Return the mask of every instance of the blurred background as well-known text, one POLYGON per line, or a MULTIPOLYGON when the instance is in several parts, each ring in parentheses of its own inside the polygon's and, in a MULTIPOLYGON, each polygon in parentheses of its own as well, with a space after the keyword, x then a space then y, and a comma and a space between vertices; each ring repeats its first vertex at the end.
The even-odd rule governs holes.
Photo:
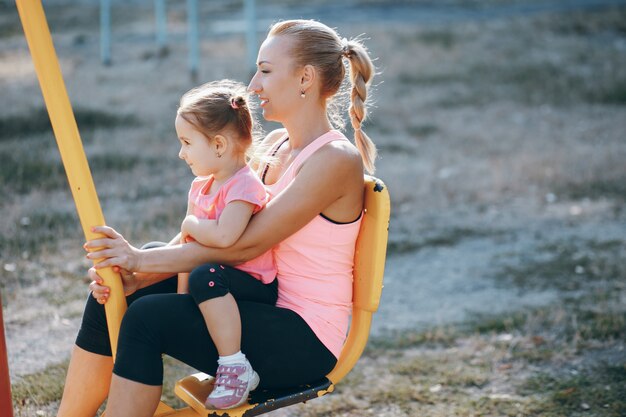
MULTIPOLYGON (((626 416, 626 162, 626 1, 580 0, 423 0, 197 1, 157 1, 141 0, 101 2, 82 0, 43 0, 43 4, 107 223, 121 231, 134 245, 175 235, 185 212, 185 196, 192 175, 179 158, 173 122, 180 95, 204 81, 226 78, 249 82, 257 49, 271 24, 279 19, 313 18, 335 27, 342 37, 362 36, 378 68, 370 92, 370 117, 364 128, 380 148, 376 174, 387 184, 393 201, 384 292, 366 353, 350 376, 329 397, 271 413, 277 416, 626 416)), ((82 234, 14 2, 0 0, 0 281, 16 416, 55 415, 70 350, 78 327, 87 290, 82 234)), ((166 401, 179 405, 171 392, 174 379, 193 371, 166 357, 166 401)), ((266 132, 278 126, 263 122, 266 132)))

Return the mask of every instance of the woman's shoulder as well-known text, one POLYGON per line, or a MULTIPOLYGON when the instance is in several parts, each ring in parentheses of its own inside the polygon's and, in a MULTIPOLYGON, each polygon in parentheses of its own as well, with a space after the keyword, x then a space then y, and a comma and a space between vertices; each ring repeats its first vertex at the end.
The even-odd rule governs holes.
POLYGON ((347 178, 352 177, 357 178, 361 178, 363 174, 363 163, 359 152, 355 145, 348 140, 333 140, 323 145, 311 155, 303 163, 298 172, 304 169, 312 173, 316 173, 323 172, 331 174, 334 178, 347 178))
POLYGON ((321 163, 335 161, 336 163, 343 164, 347 162, 354 164, 358 164, 361 160, 360 154, 356 146, 341 132, 337 131, 333 131, 332 133, 335 140, 330 141, 321 147, 312 156, 321 163))

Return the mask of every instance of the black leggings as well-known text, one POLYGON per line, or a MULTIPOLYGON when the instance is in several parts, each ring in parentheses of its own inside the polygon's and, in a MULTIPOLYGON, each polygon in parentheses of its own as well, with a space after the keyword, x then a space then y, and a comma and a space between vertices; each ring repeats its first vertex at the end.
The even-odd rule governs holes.
MULTIPOLYGON (((242 344, 241 349, 261 378, 260 388, 284 388, 313 382, 325 376, 336 365, 336 358, 321 342, 303 319, 293 311, 275 306, 276 281, 266 285, 233 267, 221 269, 219 264, 208 264, 195 269, 190 276, 190 293, 196 285, 204 286, 231 293, 237 301, 242 323, 242 344), (226 278, 210 287, 210 282, 215 282, 216 275, 212 270, 220 269, 226 278)), ((176 294, 177 278, 173 277, 138 291, 127 297, 128 309, 122 320, 114 369, 116 375, 138 382, 150 385, 162 385, 163 375, 162 354, 167 354, 203 372, 214 375, 217 367, 218 353, 211 339, 202 316, 192 295, 186 294, 176 294)), ((90 294, 86 305, 82 323, 75 343, 83 349, 97 354, 111 356, 111 351, 104 309, 90 294)))

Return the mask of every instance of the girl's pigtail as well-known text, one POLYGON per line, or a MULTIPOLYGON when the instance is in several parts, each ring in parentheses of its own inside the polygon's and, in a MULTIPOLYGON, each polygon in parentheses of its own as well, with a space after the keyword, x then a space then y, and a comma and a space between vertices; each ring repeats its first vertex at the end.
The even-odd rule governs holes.
POLYGON ((247 108, 246 104, 246 99, 242 96, 235 96, 231 97, 230 102, 231 108, 236 109, 234 110, 240 109, 245 107, 247 108))

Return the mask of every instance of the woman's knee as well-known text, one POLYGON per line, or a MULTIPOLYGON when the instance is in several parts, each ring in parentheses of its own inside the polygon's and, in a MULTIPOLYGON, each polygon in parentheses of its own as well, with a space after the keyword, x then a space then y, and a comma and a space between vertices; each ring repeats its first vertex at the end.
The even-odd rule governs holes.
POLYGON ((162 324, 162 318, 160 314, 167 309, 159 303, 160 295, 147 295, 136 300, 129 306, 123 318, 120 329, 120 342, 131 340, 135 343, 142 343, 147 345, 156 346, 160 345, 159 338, 160 328, 162 324))
POLYGON ((206 264, 196 268, 190 273, 189 280, 189 292, 198 304, 206 300, 226 295, 229 291, 229 286, 223 268, 218 264, 206 264))
POLYGON ((160 385, 163 379, 162 358, 163 346, 168 342, 165 338, 167 333, 163 330, 171 327, 167 320, 167 314, 172 315, 172 311, 162 301, 164 295, 148 295, 137 300, 130 305, 123 318, 120 331, 114 370, 115 374, 130 380, 150 385, 160 385))

